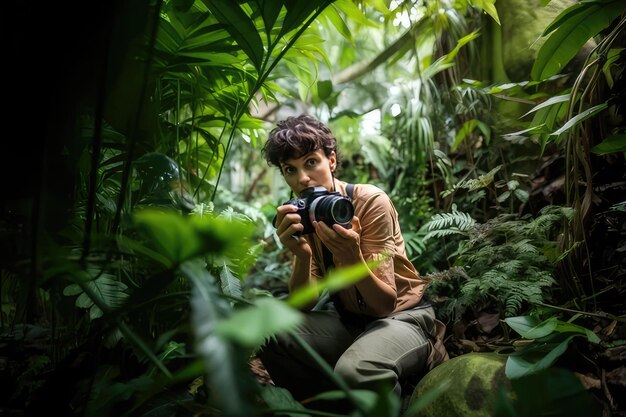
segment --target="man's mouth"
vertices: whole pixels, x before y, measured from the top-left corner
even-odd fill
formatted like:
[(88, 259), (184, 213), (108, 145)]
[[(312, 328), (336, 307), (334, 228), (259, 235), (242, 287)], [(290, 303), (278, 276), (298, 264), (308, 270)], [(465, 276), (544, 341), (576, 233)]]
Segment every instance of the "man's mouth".
[(308, 186), (303, 188), (298, 191), (297, 194), (300, 197), (302, 197), (304, 191), (308, 189), (314, 188), (316, 186), (314, 185), (310, 185)]

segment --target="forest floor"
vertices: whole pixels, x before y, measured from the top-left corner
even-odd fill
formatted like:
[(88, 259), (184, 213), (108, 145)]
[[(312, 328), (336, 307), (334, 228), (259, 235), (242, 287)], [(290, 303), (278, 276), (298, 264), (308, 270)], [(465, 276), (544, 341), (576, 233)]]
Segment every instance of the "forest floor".
[[(615, 320), (594, 318), (595, 325), (592, 331), (601, 336), (602, 342), (597, 345), (585, 343), (583, 338), (576, 340), (554, 366), (559, 366), (573, 371), (584, 387), (597, 401), (602, 409), (602, 417), (626, 417), (626, 344), (619, 344), (626, 339), (626, 323)], [(451, 358), (470, 352), (512, 352), (514, 348), (510, 341), (506, 341), (501, 333), (497, 331), (500, 327), (500, 320), (494, 315), (485, 314), (468, 323), (459, 322), (455, 325), (446, 340), (446, 346)], [(250, 369), (260, 384), (274, 384), (268, 372), (261, 361), (255, 357), (250, 362)]]

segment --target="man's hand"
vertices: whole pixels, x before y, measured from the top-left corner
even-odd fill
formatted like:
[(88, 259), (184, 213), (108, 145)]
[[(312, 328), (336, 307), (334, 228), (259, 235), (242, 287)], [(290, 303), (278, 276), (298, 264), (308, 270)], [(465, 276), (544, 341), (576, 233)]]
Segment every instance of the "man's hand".
[(285, 246), (297, 257), (303, 260), (312, 257), (312, 251), (310, 246), (304, 237), (293, 235), (304, 230), (304, 225), (302, 225), (300, 216), (297, 212), (297, 207), (291, 204), (285, 204), (277, 208), (276, 227), (276, 233), (281, 243)]
[(334, 224), (332, 228), (322, 222), (313, 222), (315, 232), (322, 242), (330, 251), (333, 255), (335, 267), (352, 265), (360, 261), (362, 257), (360, 246), (360, 238), (361, 228), (359, 219), (355, 216), (352, 220), (352, 229), (347, 229), (338, 224)]

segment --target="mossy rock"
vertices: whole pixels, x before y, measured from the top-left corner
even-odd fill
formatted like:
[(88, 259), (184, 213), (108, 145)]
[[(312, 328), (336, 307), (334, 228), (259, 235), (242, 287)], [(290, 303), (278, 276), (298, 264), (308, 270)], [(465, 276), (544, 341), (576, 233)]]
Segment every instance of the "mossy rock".
[(416, 386), (410, 401), (412, 404), (418, 398), (431, 390), (435, 390), (447, 381), (447, 389), (426, 406), (420, 415), (426, 417), (492, 417), (496, 400), (500, 388), (504, 388), (508, 395), (511, 395), (511, 384), (505, 374), (505, 365), (507, 356), (494, 353), (468, 353), (453, 358), (439, 365), (424, 376)]

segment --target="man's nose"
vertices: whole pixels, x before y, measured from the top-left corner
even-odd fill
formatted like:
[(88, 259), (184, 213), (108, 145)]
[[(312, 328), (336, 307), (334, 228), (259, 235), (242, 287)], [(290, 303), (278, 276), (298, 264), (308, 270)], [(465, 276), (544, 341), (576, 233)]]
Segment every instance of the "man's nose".
[(307, 185), (309, 183), (310, 179), (310, 177), (304, 172), (302, 171), (299, 173), (298, 182), (303, 185)]

